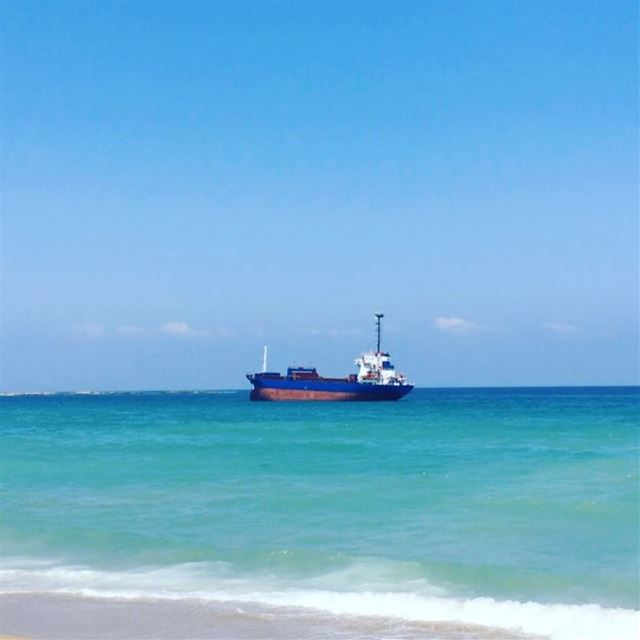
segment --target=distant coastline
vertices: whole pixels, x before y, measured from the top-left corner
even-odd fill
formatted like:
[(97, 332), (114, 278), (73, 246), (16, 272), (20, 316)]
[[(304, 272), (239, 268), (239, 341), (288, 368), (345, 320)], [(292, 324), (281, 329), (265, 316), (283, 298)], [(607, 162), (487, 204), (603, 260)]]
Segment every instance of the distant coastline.
[[(45, 391), (0, 391), (0, 397), (41, 396), (88, 396), (111, 395), (135, 395), (190, 394), (213, 395), (241, 393), (251, 391), (247, 388), (229, 389), (206, 389), (154, 389), (132, 390), (67, 390)], [(640, 384), (595, 384), (593, 385), (506, 385), (452, 386), (416, 386), (416, 390), (423, 391), (472, 390), (533, 390), (538, 389), (542, 390), (559, 389), (640, 389)]]

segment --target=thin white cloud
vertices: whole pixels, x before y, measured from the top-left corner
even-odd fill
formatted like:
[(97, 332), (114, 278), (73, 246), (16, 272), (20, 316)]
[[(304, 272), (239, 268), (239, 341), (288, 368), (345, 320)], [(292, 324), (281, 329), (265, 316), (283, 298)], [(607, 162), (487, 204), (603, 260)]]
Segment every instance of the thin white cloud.
[(161, 326), (160, 330), (164, 333), (176, 336), (191, 336), (206, 335), (206, 332), (198, 331), (194, 329), (185, 321), (168, 321)]
[(458, 317), (437, 317), (435, 320), (435, 326), (441, 331), (452, 334), (466, 334), (476, 330), (479, 327), (474, 323)]
[(561, 334), (568, 334), (575, 333), (579, 330), (577, 326), (571, 324), (565, 323), (560, 323), (550, 322), (544, 324), (543, 328), (554, 333)]
[(82, 335), (87, 338), (93, 339), (105, 337), (106, 331), (102, 325), (94, 323), (84, 323), (75, 326), (74, 328), (76, 332)]
[(117, 333), (121, 335), (130, 336), (140, 336), (145, 334), (147, 332), (143, 328), (133, 325), (118, 325), (116, 329)]

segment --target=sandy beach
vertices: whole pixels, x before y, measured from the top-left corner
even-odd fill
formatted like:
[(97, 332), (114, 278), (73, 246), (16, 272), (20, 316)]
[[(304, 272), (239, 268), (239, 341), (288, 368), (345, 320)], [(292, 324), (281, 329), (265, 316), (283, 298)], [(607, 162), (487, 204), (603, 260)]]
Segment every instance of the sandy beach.
[(410, 622), (380, 617), (335, 616), (312, 610), (278, 608), (242, 603), (216, 603), (191, 600), (121, 600), (46, 594), (1, 594), (0, 599), (0, 637), (16, 637), (47, 640), (81, 640), (96, 639), (129, 640), (246, 639), (321, 639), (436, 638), (456, 640), (491, 639), (502, 640), (536, 637), (481, 626)]

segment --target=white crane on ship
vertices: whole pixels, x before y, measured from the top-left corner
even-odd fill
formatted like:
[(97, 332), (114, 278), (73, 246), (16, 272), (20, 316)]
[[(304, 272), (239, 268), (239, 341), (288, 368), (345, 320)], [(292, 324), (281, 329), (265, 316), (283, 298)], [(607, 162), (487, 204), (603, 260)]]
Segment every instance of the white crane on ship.
[(358, 367), (357, 381), (363, 383), (382, 385), (404, 385), (408, 383), (404, 374), (396, 373), (394, 365), (391, 363), (390, 354), (381, 351), (381, 320), (385, 315), (382, 313), (375, 313), (377, 339), (375, 352), (369, 352), (362, 355), (353, 361)]

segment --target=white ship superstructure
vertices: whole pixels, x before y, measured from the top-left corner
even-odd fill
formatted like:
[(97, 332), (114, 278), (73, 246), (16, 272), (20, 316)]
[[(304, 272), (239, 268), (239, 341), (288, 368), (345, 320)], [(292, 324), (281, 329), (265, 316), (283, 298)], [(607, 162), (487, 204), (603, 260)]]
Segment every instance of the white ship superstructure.
[(358, 367), (357, 378), (358, 382), (378, 385), (397, 386), (409, 384), (404, 374), (400, 373), (396, 373), (395, 368), (391, 361), (389, 353), (380, 352), (380, 343), (381, 321), (384, 315), (379, 313), (375, 314), (376, 319), (377, 339), (377, 351), (363, 354), (353, 361)]

